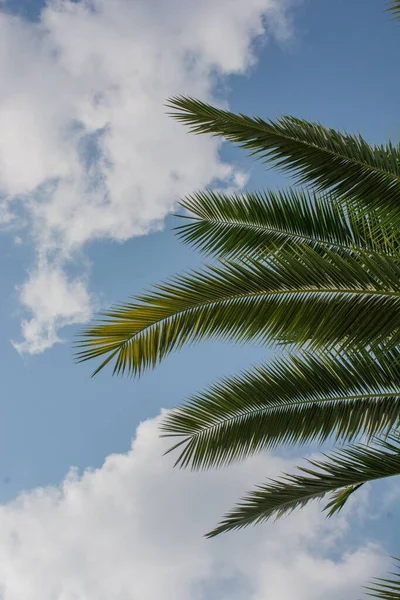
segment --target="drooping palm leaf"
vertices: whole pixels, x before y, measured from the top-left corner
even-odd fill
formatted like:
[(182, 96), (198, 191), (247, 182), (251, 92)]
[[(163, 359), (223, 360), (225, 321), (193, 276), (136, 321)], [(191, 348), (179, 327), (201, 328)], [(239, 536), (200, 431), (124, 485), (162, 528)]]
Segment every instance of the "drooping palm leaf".
[(320, 190), (333, 190), (338, 195), (352, 197), (365, 207), (379, 207), (399, 214), (400, 198), (400, 149), (389, 142), (385, 145), (370, 145), (359, 135), (342, 134), (333, 129), (290, 116), (283, 117), (276, 121), (266, 121), (258, 117), (250, 117), (220, 109), (190, 97), (180, 96), (169, 99), (167, 106), (172, 110), (171, 115), (177, 120), (188, 125), (193, 133), (212, 134), (236, 143), (264, 161), (272, 161), (278, 168), (292, 172), (301, 184), (313, 185)]
[(219, 467), (280, 445), (305, 444), (314, 441), (322, 443), (329, 438), (342, 442), (350, 442), (360, 435), (371, 436), (382, 433), (400, 425), (400, 351), (381, 349), (378, 357), (366, 351), (341, 355), (324, 353), (319, 356), (306, 352), (275, 359), (270, 365), (260, 366), (236, 377), (224, 379), (171, 412), (164, 420), (161, 427), (164, 436), (179, 438), (173, 449), (179, 448), (180, 452), (176, 463), (183, 467), (202, 468)]
[(311, 348), (326, 347), (342, 344), (343, 348), (377, 344), (389, 339), (393, 347), (398, 343), (400, 335), (400, 265), (396, 257), (366, 254), (359, 260), (327, 250), (323, 256), (309, 247), (304, 247), (296, 251), (285, 249), (263, 261), (228, 262), (176, 278), (133, 303), (123, 305), (105, 314), (105, 320), (83, 331), (78, 360), (85, 360), (109, 354), (99, 369), (116, 355), (115, 372), (137, 374), (156, 364), (172, 351), (187, 343), (209, 338), (230, 339), (242, 342), (254, 340), (264, 344), (280, 340), (299, 347), (307, 342)]
[[(270, 480), (266, 483), (247, 495), (237, 506), (234, 510), (226, 515), (218, 527), (207, 535), (211, 537), (227, 531), (240, 528), (265, 521), (273, 517), (278, 518), (308, 504), (310, 501), (323, 498), (326, 494), (334, 492), (339, 489), (362, 485), (367, 482), (400, 474), (400, 449), (399, 436), (395, 435), (385, 440), (378, 440), (375, 446), (359, 445), (335, 451), (323, 461), (308, 461), (311, 467), (299, 467), (299, 474), (292, 475), (286, 474), (279, 480)], [(326, 509), (330, 508), (331, 503), (327, 503)]]
[(350, 485), (333, 493), (330, 501), (326, 508), (329, 509), (328, 516), (332, 516), (334, 514), (338, 512), (342, 509), (349, 499), (358, 489), (364, 485), (363, 483), (354, 485)]
[(278, 249), (285, 244), (307, 244), (315, 248), (333, 248), (339, 251), (356, 251), (362, 248), (376, 252), (392, 254), (397, 250), (399, 233), (388, 226), (383, 226), (379, 221), (379, 215), (356, 210), (353, 204), (346, 200), (339, 201), (331, 194), (320, 195), (293, 189), (288, 191), (255, 193), (229, 194), (207, 190), (190, 195), (181, 202), (182, 207), (190, 214), (183, 216), (188, 220), (185, 224), (176, 228), (179, 238), (183, 241), (208, 254), (231, 259), (251, 254), (258, 256)]
[(394, 578), (375, 578), (370, 586), (366, 587), (367, 593), (368, 595), (381, 600), (400, 600), (400, 560), (395, 558), (396, 562), (396, 570), (390, 574)]

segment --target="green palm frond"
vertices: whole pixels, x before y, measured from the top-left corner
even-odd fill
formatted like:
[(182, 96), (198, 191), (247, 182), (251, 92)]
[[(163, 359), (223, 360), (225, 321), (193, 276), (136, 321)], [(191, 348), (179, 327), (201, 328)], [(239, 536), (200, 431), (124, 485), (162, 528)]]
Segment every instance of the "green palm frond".
[(183, 467), (202, 468), (219, 467), (280, 445), (306, 444), (315, 441), (322, 443), (330, 438), (340, 442), (350, 442), (360, 435), (372, 436), (386, 432), (400, 424), (400, 350), (390, 352), (385, 349), (377, 356), (365, 351), (343, 355), (324, 353), (316, 356), (309, 352), (302, 352), (292, 356), (276, 358), (270, 365), (257, 367), (236, 377), (224, 379), (171, 412), (164, 420), (161, 427), (164, 436), (179, 438), (178, 443), (172, 448), (181, 450), (176, 463)]
[(183, 344), (209, 338), (230, 339), (241, 342), (254, 341), (265, 344), (281, 340), (299, 347), (306, 343), (312, 348), (330, 347), (340, 343), (344, 347), (377, 344), (389, 339), (393, 347), (398, 343), (400, 335), (400, 265), (395, 257), (366, 254), (359, 260), (327, 250), (323, 256), (307, 246), (296, 251), (284, 249), (266, 261), (226, 262), (201, 271), (179, 276), (132, 303), (123, 305), (105, 314), (105, 319), (82, 332), (78, 361), (109, 355), (98, 370), (116, 356), (115, 373), (140, 374), (144, 369), (155, 365), (173, 350), (180, 348)]
[(327, 513), (329, 517), (338, 512), (342, 509), (348, 500), (358, 489), (364, 485), (363, 483), (355, 485), (350, 485), (333, 493), (330, 502), (326, 506)]
[(188, 222), (176, 228), (179, 238), (183, 241), (208, 254), (231, 259), (251, 254), (258, 256), (278, 249), (285, 244), (307, 244), (315, 248), (333, 248), (340, 251), (356, 251), (362, 248), (380, 253), (392, 254), (398, 250), (398, 231), (382, 225), (377, 214), (373, 212), (367, 213), (357, 210), (352, 203), (346, 200), (339, 201), (331, 194), (319, 195), (300, 190), (292, 190), (276, 192), (229, 194), (209, 190), (189, 195), (180, 204), (190, 215), (183, 215)]
[(291, 171), (301, 184), (313, 185), (319, 190), (332, 190), (339, 196), (350, 196), (360, 202), (363, 206), (387, 209), (398, 214), (400, 203), (400, 149), (389, 142), (385, 145), (370, 145), (359, 135), (342, 134), (333, 129), (290, 116), (283, 117), (276, 121), (266, 121), (258, 117), (250, 117), (220, 109), (190, 97), (180, 96), (169, 99), (167, 107), (172, 109), (171, 116), (189, 126), (192, 133), (212, 134), (236, 143), (264, 161), (272, 161), (279, 169)]
[[(233, 511), (226, 515), (220, 525), (207, 535), (211, 537), (227, 531), (240, 528), (265, 521), (273, 517), (278, 518), (308, 504), (310, 501), (323, 498), (326, 494), (334, 492), (339, 489), (351, 486), (359, 486), (367, 482), (400, 474), (400, 447), (398, 435), (382, 440), (378, 440), (375, 446), (358, 445), (335, 451), (329, 456), (325, 456), (326, 461), (308, 461), (310, 467), (299, 467), (299, 474), (291, 475), (286, 474), (279, 480), (270, 480), (265, 484), (260, 486), (241, 501)], [(330, 508), (330, 502), (326, 508)]]
[(388, 7), (387, 9), (393, 16), (393, 18), (400, 18), (400, 0), (390, 0), (388, 3)]
[(394, 578), (375, 578), (370, 586), (366, 587), (367, 595), (383, 600), (400, 600), (400, 560), (396, 557), (396, 570), (390, 574)]

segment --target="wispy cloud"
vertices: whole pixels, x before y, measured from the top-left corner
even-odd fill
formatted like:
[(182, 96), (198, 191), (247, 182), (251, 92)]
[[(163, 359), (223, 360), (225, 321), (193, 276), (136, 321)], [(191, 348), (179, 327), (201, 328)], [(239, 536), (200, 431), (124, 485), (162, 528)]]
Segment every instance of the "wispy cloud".
[(2, 203), (0, 218), (9, 226), (18, 213), (28, 225), (24, 235), (34, 244), (37, 260), (19, 293), (26, 315), (22, 325), (22, 340), (14, 345), (20, 352), (37, 353), (59, 341), (59, 327), (88, 319), (93, 307), (84, 269), (77, 277), (68, 269), (86, 243), (95, 239), (125, 240), (159, 228), (179, 196), (217, 181), (234, 186), (237, 173), (219, 158), (217, 141), (190, 135), (165, 115), (164, 101), (170, 95), (184, 92), (215, 102), (215, 90), (226, 75), (244, 73), (255, 60), (253, 49), (256, 39), (266, 39), (266, 24), (274, 35), (282, 38), (288, 35), (288, 22), (285, 16), (290, 0), (205, 0), (201, 2), (193, 0), (53, 0), (45, 7), (38, 22), (33, 23), (0, 12), (0, 196)]

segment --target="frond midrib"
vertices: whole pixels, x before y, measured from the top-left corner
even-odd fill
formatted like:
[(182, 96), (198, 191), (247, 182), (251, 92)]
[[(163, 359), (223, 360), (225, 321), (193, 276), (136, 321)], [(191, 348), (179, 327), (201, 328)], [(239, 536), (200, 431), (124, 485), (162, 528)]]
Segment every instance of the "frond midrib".
[[(400, 291), (391, 290), (387, 290), (343, 288), (327, 288), (310, 287), (306, 288), (297, 288), (246, 293), (223, 297), (200, 303), (189, 306), (164, 317), (160, 318), (138, 330), (121, 343), (120, 350), (133, 339), (147, 330), (152, 328), (163, 322), (167, 322), (171, 319), (194, 310), (211, 306), (215, 304), (221, 304), (233, 302), (244, 298), (265, 297), (274, 297), (284, 295), (309, 295), (307, 294), (322, 295), (373, 296), (384, 297), (395, 297), (400, 298)], [(87, 331), (82, 334), (92, 339), (98, 337), (97, 334)], [(129, 322), (122, 319), (117, 320), (118, 325)], [(102, 333), (102, 338), (107, 338), (107, 334)], [(113, 326), (107, 323), (106, 327)]]
[[(388, 398), (395, 396), (400, 396), (400, 390), (397, 389), (392, 392), (385, 392), (365, 394), (359, 394), (329, 397), (322, 399), (315, 398), (311, 400), (301, 401), (303, 400), (294, 400), (280, 404), (276, 404), (272, 405), (267, 408), (260, 408), (243, 411), (232, 416), (211, 424), (194, 433), (190, 434), (189, 432), (176, 434), (172, 433), (165, 433), (161, 437), (182, 437), (186, 436), (187, 439), (196, 439), (200, 437), (206, 432), (213, 430), (217, 430), (225, 425), (243, 417), (252, 415), (255, 416), (259, 414), (267, 414), (277, 408), (288, 409), (295, 406), (306, 406), (310, 404), (345, 402), (349, 402), (361, 400)], [(164, 431), (167, 431), (166, 426)]]
[[(276, 228), (269, 226), (258, 225), (233, 219), (229, 221), (219, 221), (215, 219), (192, 217), (192, 219), (198, 222), (205, 221), (211, 224), (230, 227), (238, 226), (253, 230), (262, 232), (265, 231), (294, 237), (299, 239), (321, 244), (329, 247), (333, 246), (345, 250), (351, 250), (355, 251), (360, 247), (356, 245), (352, 246), (334, 242), (332, 242), (307, 235), (293, 232), (293, 231)], [(374, 254), (386, 256), (386, 253), (376, 252), (374, 249)], [(183, 230), (185, 226), (181, 226), (177, 230)]]
[[(322, 148), (316, 144), (302, 139), (300, 140), (281, 131), (277, 132), (273, 131), (272, 134), (278, 136), (295, 143), (304, 145), (317, 150), (325, 152), (338, 159), (344, 160), (348, 161), (365, 169), (372, 170), (385, 176), (390, 176), (396, 179), (400, 184), (400, 175), (392, 171), (388, 171), (379, 167), (361, 161), (353, 157), (341, 154), (325, 146)], [(207, 128), (208, 122), (215, 123), (221, 119), (222, 114), (226, 120), (240, 119), (242, 126), (253, 130), (253, 138), (259, 139), (263, 135), (272, 135), (271, 133), (265, 130), (274, 128), (274, 124), (267, 122), (260, 118), (258, 124), (254, 118), (211, 107), (218, 112), (219, 116), (210, 120), (205, 124)], [(170, 98), (170, 107), (178, 112), (172, 113), (171, 116), (184, 122), (189, 120), (185, 118), (185, 113), (192, 112), (178, 106), (174, 106), (174, 98)], [(246, 144), (246, 142), (240, 142), (235, 138), (234, 134), (222, 133), (222, 136), (228, 138), (235, 143)], [(264, 151), (262, 149), (251, 152), (251, 155), (255, 154), (259, 154)], [(184, 100), (194, 101), (192, 98), (183, 97)], [(201, 127), (201, 125), (194, 123), (192, 127)], [(211, 108), (206, 103), (202, 103), (208, 108)], [(290, 120), (290, 117), (282, 117), (285, 118)], [(266, 153), (271, 150), (265, 149)], [(331, 186), (334, 188), (339, 184)], [(200, 130), (198, 133), (204, 133)]]
[[(387, 290), (343, 288), (326, 288), (311, 287), (307, 288), (299, 288), (280, 290), (275, 290), (238, 294), (204, 302), (187, 307), (152, 322), (127, 337), (115, 351), (116, 354), (136, 337), (164, 322), (194, 310), (211, 306), (214, 304), (221, 304), (233, 302), (245, 298), (268, 297), (273, 297), (285, 295), (289, 296), (314, 294), (319, 296), (324, 295), (362, 296), (395, 297), (400, 298), (400, 291), (391, 290)], [(100, 336), (87, 330), (84, 334), (92, 340)], [(91, 342), (87, 344), (83, 342), (79, 347), (85, 347), (95, 344), (95, 342)], [(118, 325), (129, 322), (122, 319), (117, 321)], [(109, 334), (102, 333), (101, 338), (107, 338)], [(106, 327), (113, 326), (107, 323)]]
[[(354, 446), (334, 452), (332, 457), (324, 455), (328, 460), (324, 462), (309, 459), (307, 463), (311, 466), (302, 466), (298, 467), (299, 474), (290, 474), (284, 473), (280, 480), (270, 480), (265, 484), (257, 486), (257, 489), (249, 493), (223, 520), (214, 530), (208, 533), (206, 537), (212, 537), (220, 533), (270, 519), (275, 514), (276, 518), (293, 510), (297, 507), (304, 506), (311, 500), (321, 498), (328, 493), (350, 486), (358, 486), (368, 482), (400, 475), (400, 449), (398, 445), (399, 439), (393, 435), (389, 435), (387, 440), (376, 438), (379, 446), (371, 447), (370, 445)], [(324, 509), (331, 506), (331, 501)]]
[[(317, 491), (313, 491), (301, 495), (301, 500), (289, 498), (282, 502), (280, 502), (278, 507), (273, 507), (269, 510), (270, 514), (267, 516), (260, 514), (254, 519), (253, 512), (260, 513), (260, 504), (252, 505), (251, 502), (254, 498), (248, 498), (237, 505), (239, 510), (245, 508), (248, 512), (246, 518), (240, 519), (240, 527), (245, 526), (245, 522), (251, 522), (263, 521), (269, 519), (273, 513), (278, 513), (282, 514), (288, 511), (287, 507), (292, 508), (294, 503), (297, 504), (300, 500), (303, 505), (310, 500), (317, 500), (327, 494), (331, 490)], [(355, 477), (351, 485), (357, 485), (365, 483), (367, 481), (376, 481), (388, 477), (388, 475), (381, 474), (365, 477), (365, 475), (361, 470), (359, 465), (355, 465), (351, 467)], [(300, 471), (305, 472), (312, 476), (308, 481), (310, 484), (319, 482), (318, 477), (319, 473), (315, 471), (310, 472), (304, 467), (299, 467)], [(214, 530), (217, 531), (226, 529), (226, 524), (223, 523)], [(283, 473), (283, 478), (280, 483), (283, 483), (287, 477), (292, 477), (286, 473)], [(389, 476), (394, 476), (400, 474), (400, 463), (398, 471)], [(340, 489), (344, 486), (338, 485), (336, 489)], [(324, 465), (319, 464), (316, 466), (324, 468)], [(275, 490), (270, 492), (273, 496)], [(320, 474), (324, 474), (323, 469)], [(260, 486), (261, 491), (264, 486)], [(268, 501), (267, 496), (264, 500)], [(256, 496), (258, 492), (253, 493)], [(328, 477), (333, 475), (327, 474)]]
[[(383, 175), (387, 177), (392, 177), (396, 179), (399, 184), (400, 182), (400, 175), (392, 171), (388, 171), (379, 167), (374, 166), (368, 163), (361, 162), (353, 157), (345, 156), (323, 146), (322, 151), (323, 151), (337, 158), (351, 162), (354, 164), (359, 166), (363, 169), (372, 170)], [(320, 151), (322, 150), (318, 145), (302, 140), (301, 139), (300, 143), (316, 149)], [(299, 140), (290, 136), (283, 136), (287, 139), (293, 142), (299, 143)], [(338, 184), (332, 186), (334, 190)]]

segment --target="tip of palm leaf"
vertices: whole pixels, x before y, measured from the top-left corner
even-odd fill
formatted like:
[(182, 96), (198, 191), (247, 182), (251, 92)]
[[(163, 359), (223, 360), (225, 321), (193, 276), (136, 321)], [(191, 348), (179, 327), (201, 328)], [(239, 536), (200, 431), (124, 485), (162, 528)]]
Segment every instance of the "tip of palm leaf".
[(399, 19), (400, 17), (400, 1), (398, 0), (389, 0), (387, 3), (386, 11), (391, 14), (391, 18), (392, 20)]
[[(165, 456), (169, 454), (184, 444), (188, 441), (186, 437), (182, 440), (178, 442), (166, 450), (163, 454), (163, 456)], [(178, 466), (181, 462), (181, 454), (176, 460), (173, 466)], [(170, 437), (173, 435), (171, 434), (165, 433), (160, 435), (161, 438)]]
[(247, 526), (244, 523), (236, 520), (235, 515), (230, 515), (226, 515), (226, 520), (222, 520), (215, 528), (203, 535), (208, 539), (213, 538), (225, 533), (235, 530), (239, 530), (244, 528)]
[[(106, 359), (102, 361), (98, 367), (91, 373), (90, 378), (94, 378), (116, 355), (119, 351), (119, 349), (117, 349), (109, 355)], [(93, 357), (89, 356), (86, 356), (84, 350), (83, 352), (77, 353), (76, 352), (75, 358), (75, 362), (79, 364), (79, 363), (86, 362), (86, 361), (91, 359)], [(114, 370), (113, 375), (115, 371), (115, 367)]]
[(207, 539), (211, 539), (227, 531), (226, 530), (224, 527), (225, 526), (217, 526), (216, 528), (206, 533), (203, 537), (204, 537)]
[(174, 110), (175, 112), (173, 113), (166, 113), (169, 114), (176, 115), (176, 112), (178, 110), (182, 111), (183, 107), (182, 108), (182, 103), (186, 101), (191, 101), (191, 98), (183, 95), (179, 95), (177, 96), (172, 96), (167, 98), (164, 104), (165, 108)]

